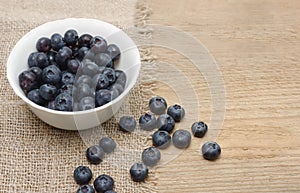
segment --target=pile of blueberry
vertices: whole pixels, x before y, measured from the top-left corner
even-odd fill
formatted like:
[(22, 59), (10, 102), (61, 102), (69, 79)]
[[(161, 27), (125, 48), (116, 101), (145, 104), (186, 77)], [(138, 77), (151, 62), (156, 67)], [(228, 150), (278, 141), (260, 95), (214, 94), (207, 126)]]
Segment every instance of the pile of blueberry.
[(37, 51), (30, 54), (28, 58), (28, 64), (29, 68), (19, 74), (19, 85), (30, 100), (39, 105), (52, 109), (62, 111), (79, 111), (91, 109), (104, 105), (117, 97), (123, 92), (126, 84), (126, 74), (120, 70), (115, 70), (115, 66), (120, 58), (121, 54), (120, 50), (116, 44), (108, 44), (106, 40), (100, 36), (93, 36), (89, 34), (84, 34), (79, 37), (76, 30), (70, 29), (65, 32), (63, 36), (58, 33), (53, 34), (50, 38), (42, 37), (36, 42), (36, 47)]

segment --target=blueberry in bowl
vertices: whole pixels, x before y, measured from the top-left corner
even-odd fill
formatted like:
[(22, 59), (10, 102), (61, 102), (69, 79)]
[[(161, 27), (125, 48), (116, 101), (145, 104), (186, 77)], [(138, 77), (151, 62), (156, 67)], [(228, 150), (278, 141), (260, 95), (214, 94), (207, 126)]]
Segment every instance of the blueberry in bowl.
[[(133, 88), (139, 74), (141, 64), (139, 52), (135, 44), (128, 35), (118, 28), (108, 23), (99, 20), (79, 18), (68, 18), (70, 19), (59, 20), (46, 23), (32, 30), (22, 37), (14, 47), (11, 52), (7, 61), (7, 77), (16, 95), (20, 97), (39, 118), (45, 122), (57, 128), (69, 130), (82, 130), (97, 126), (111, 118), (119, 109), (129, 92)], [(95, 98), (96, 89), (106, 89), (111, 94), (102, 91), (97, 94), (98, 98)], [(93, 78), (96, 74), (100, 77), (97, 81), (98, 86), (93, 84)], [(88, 84), (90, 88), (90, 93), (87, 86), (76, 86), (77, 82)], [(87, 66), (83, 66), (83, 60), (90, 60)], [(94, 61), (95, 55), (102, 56)], [(89, 78), (83, 77), (86, 75), (92, 76)], [(60, 93), (66, 90), (69, 92), (66, 93)], [(90, 104), (93, 100), (96, 104)], [(104, 99), (98, 97), (103, 95)], [(92, 46), (97, 46), (92, 50)], [(80, 108), (76, 107), (80, 103)], [(108, 95), (112, 98), (107, 99)], [(92, 97), (93, 99), (85, 97)], [(42, 91), (40, 91), (42, 85)]]

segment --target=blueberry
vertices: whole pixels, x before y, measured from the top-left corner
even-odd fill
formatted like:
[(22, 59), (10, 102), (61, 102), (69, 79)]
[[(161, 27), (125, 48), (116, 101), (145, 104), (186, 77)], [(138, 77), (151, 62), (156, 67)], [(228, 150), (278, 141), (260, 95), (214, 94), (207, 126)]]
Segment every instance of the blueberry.
[(46, 52), (50, 51), (51, 47), (51, 40), (49, 38), (45, 37), (41, 37), (40, 40), (39, 38), (36, 44), (36, 49), (40, 52)]
[(221, 149), (219, 145), (215, 142), (205, 142), (207, 143), (203, 144), (202, 149), (202, 153), (204, 158), (208, 160), (212, 160), (211, 161), (215, 160), (219, 157), (221, 153)]
[(32, 67), (27, 70), (31, 72), (36, 76), (36, 80), (38, 81), (41, 81), (42, 79), (42, 70), (38, 67)]
[(59, 67), (63, 70), (67, 69), (68, 60), (71, 59), (72, 55), (72, 50), (69, 48), (65, 46), (61, 48), (57, 53), (55, 57), (55, 59)]
[(171, 137), (169, 133), (167, 131), (159, 130), (155, 132), (154, 132), (152, 136), (152, 140), (154, 148), (155, 147), (157, 147), (161, 149), (165, 149), (169, 146), (171, 141)]
[(145, 113), (144, 115), (140, 116), (139, 121), (140, 128), (147, 131), (150, 131), (156, 128), (157, 127), (156, 120), (155, 116), (153, 114), (149, 113)]
[(70, 59), (69, 61), (68, 59), (67, 67), (68, 71), (74, 74), (76, 74), (78, 69), (80, 66), (80, 64), (78, 60), (74, 59)]
[(90, 76), (86, 75), (81, 75), (77, 77), (76, 76), (75, 82), (75, 86), (77, 86), (84, 83), (90, 85), (92, 85), (92, 78)]
[(58, 91), (59, 94), (64, 93), (68, 94), (72, 96), (73, 94), (73, 87), (74, 89), (73, 84), (64, 84), (66, 85), (62, 85)]
[(160, 115), (164, 113), (167, 108), (167, 103), (165, 99), (159, 96), (155, 97), (154, 97), (150, 99), (149, 103), (150, 111), (154, 113), (155, 114)]
[(85, 47), (89, 48), (90, 46), (91, 39), (94, 38), (89, 34), (84, 34), (80, 36), (78, 40), (78, 45), (81, 49), (81, 47)]
[(104, 151), (100, 146), (96, 145), (94, 146), (89, 147), (86, 151), (86, 156), (88, 161), (93, 164), (98, 164), (103, 161), (104, 155)]
[(61, 79), (61, 73), (60, 69), (56, 66), (55, 65), (51, 65), (43, 69), (42, 76), (42, 78), (43, 82), (52, 84), (56, 85), (56, 84), (60, 83)]
[(114, 69), (110, 68), (105, 68), (102, 73), (102, 74), (106, 75), (108, 79), (110, 84), (114, 83), (116, 80), (116, 74)]
[(116, 83), (117, 83), (123, 86), (124, 89), (125, 87), (127, 78), (125, 72), (124, 72), (120, 70), (115, 70), (116, 78), (115, 84)]
[(37, 53), (35, 57), (36, 57), (36, 63), (37, 67), (41, 68), (42, 69), (50, 65), (49, 64), (49, 63), (47, 54), (43, 53), (44, 52), (41, 52)]
[(109, 86), (109, 81), (106, 75), (102, 74), (96, 74), (93, 78), (93, 85), (95, 85), (96, 90), (105, 89)]
[(115, 99), (120, 95), (118, 90), (116, 89), (110, 89), (111, 93), (111, 97), (113, 101)]
[(75, 79), (75, 75), (69, 72), (66, 72), (66, 71), (62, 73), (61, 83), (64, 85), (67, 84), (73, 84)]
[(28, 65), (29, 67), (33, 67), (37, 66), (37, 54), (40, 52), (34, 52), (30, 54), (28, 58)]
[(159, 130), (164, 130), (170, 133), (172, 132), (175, 126), (175, 122), (173, 118), (169, 115), (167, 114), (163, 114), (159, 116), (157, 120), (157, 126)]
[(101, 146), (102, 148), (103, 149), (105, 153), (109, 153), (113, 152), (116, 147), (116, 143), (115, 142), (112, 138), (108, 137), (104, 137), (100, 140), (99, 144), (100, 148)]
[(98, 107), (107, 104), (105, 103), (109, 103), (112, 100), (111, 91), (110, 91), (106, 89), (102, 89), (98, 90), (95, 94), (95, 99), (97, 108)]
[(82, 47), (78, 50), (77, 55), (76, 57), (80, 60), (83, 60), (87, 55), (89, 52), (89, 48), (85, 47)]
[(61, 49), (64, 45), (64, 43), (63, 38), (60, 34), (56, 33), (52, 35), (51, 38), (51, 45), (53, 50), (57, 51)]
[(83, 84), (78, 84), (80, 85), (76, 86), (76, 92), (75, 94), (77, 95), (73, 95), (78, 99), (79, 99), (79, 100), (83, 98), (83, 97), (92, 96), (93, 94), (92, 88), (90, 87), (91, 86), (85, 83), (81, 83)]
[(49, 51), (48, 53), (47, 51), (47, 56), (49, 63), (49, 65), (57, 65), (56, 60), (56, 55), (57, 53), (53, 51)]
[(145, 180), (148, 176), (148, 169), (146, 165), (142, 163), (136, 163), (132, 165), (130, 169), (130, 174), (133, 181), (137, 182), (141, 182)]
[(175, 105), (170, 106), (167, 111), (167, 115), (168, 113), (175, 121), (176, 122), (180, 122), (180, 120), (184, 117), (185, 113), (184, 107), (183, 109), (180, 105), (175, 104)]
[(95, 191), (92, 186), (87, 184), (88, 185), (84, 185), (80, 186), (76, 193), (95, 193)]
[(89, 60), (83, 60), (82, 63), (82, 65), (80, 69), (83, 74), (87, 75), (92, 77), (93, 76), (99, 71), (99, 68), (97, 64)]
[(189, 131), (185, 130), (179, 130), (175, 131), (172, 137), (173, 145), (178, 148), (181, 149), (187, 148), (190, 145), (191, 141), (191, 135)]
[(94, 186), (95, 190), (99, 193), (104, 193), (109, 190), (113, 190), (114, 186), (114, 180), (111, 176), (104, 174), (103, 174), (99, 176), (94, 180)]
[(40, 86), (39, 91), (40, 94), (42, 98), (48, 101), (51, 100), (55, 99), (55, 98), (57, 95), (57, 89), (54, 85), (48, 84), (44, 84)]
[(114, 64), (113, 66), (113, 62), (112, 59), (109, 54), (105, 53), (98, 53), (100, 54), (96, 54), (94, 58), (95, 63), (99, 66), (101, 66), (113, 68)]
[(113, 84), (109, 87), (109, 91), (110, 89), (111, 91), (115, 89), (116, 90), (117, 90), (120, 96), (121, 92), (122, 94), (124, 90), (124, 87), (121, 85), (117, 83)]
[(98, 53), (105, 52), (107, 47), (107, 43), (105, 39), (99, 36), (96, 36), (92, 38), (90, 42), (91, 51), (94, 53)]
[(200, 121), (198, 122), (194, 122), (192, 125), (191, 129), (194, 136), (197, 137), (202, 138), (206, 133), (208, 128), (206, 124), (204, 122)]
[(80, 101), (78, 105), (78, 109), (81, 111), (93, 109), (95, 108), (95, 101), (94, 97), (86, 96), (88, 97), (83, 97)]
[(120, 118), (119, 123), (119, 127), (121, 131), (128, 132), (133, 132), (136, 127), (136, 122), (134, 118), (135, 117), (129, 116), (124, 116)]
[(84, 185), (89, 183), (92, 178), (92, 172), (89, 167), (85, 166), (79, 166), (74, 170), (73, 174), (75, 182), (80, 185)]
[(142, 153), (142, 160), (145, 165), (148, 166), (152, 167), (153, 166), (158, 165), (156, 164), (160, 161), (161, 157), (161, 154), (159, 150), (157, 148), (153, 147), (149, 147), (149, 148), (144, 149)]
[(46, 102), (41, 96), (39, 92), (39, 89), (35, 89), (30, 91), (29, 91), (27, 95), (27, 96), (29, 99), (30, 100), (39, 105), (43, 106), (47, 103)]
[(32, 72), (28, 70), (25, 71), (24, 71), (18, 76), (20, 87), (26, 92), (27, 92), (34, 89), (39, 88), (40, 84), (39, 78)]
[(120, 57), (121, 52), (120, 51), (119, 47), (114, 44), (111, 44), (107, 46), (106, 52), (109, 54), (113, 61), (115, 61), (119, 59)]
[(72, 96), (66, 93), (62, 93), (60, 94), (55, 98), (54, 105), (56, 110), (63, 111), (72, 111), (72, 107), (73, 101)]
[(66, 45), (71, 46), (75, 46), (77, 43), (79, 36), (78, 38), (78, 34), (76, 30), (72, 29), (68, 30), (67, 30), (64, 35), (64, 40), (66, 44)]
[(50, 109), (55, 110), (55, 101), (53, 100), (54, 101), (49, 101), (46, 105), (46, 107)]

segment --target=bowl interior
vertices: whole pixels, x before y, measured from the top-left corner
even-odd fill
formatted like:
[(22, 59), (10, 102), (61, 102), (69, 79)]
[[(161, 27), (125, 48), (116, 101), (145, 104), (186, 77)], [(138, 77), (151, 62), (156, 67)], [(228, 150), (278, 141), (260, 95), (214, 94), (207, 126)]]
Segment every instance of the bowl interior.
[(121, 57), (119, 62), (116, 67), (116, 68), (124, 71), (127, 76), (127, 82), (123, 93), (118, 97), (109, 103), (100, 107), (96, 108), (96, 110), (100, 110), (116, 102), (126, 95), (136, 82), (139, 74), (140, 66), (140, 56), (136, 45), (128, 35), (118, 28), (108, 23), (99, 20), (91, 19), (81, 19), (69, 18), (71, 19), (58, 20), (44, 24), (32, 30), (20, 39), (11, 52), (7, 62), (7, 77), (15, 93), (28, 104), (34, 107), (53, 113), (63, 114), (74, 113), (84, 113), (84, 111), (80, 112), (65, 112), (55, 111), (38, 105), (29, 100), (25, 95), (19, 85), (18, 76), (22, 71), (28, 69), (27, 59), (30, 53), (36, 51), (35, 45), (37, 40), (41, 37), (51, 37), (52, 34), (57, 33), (64, 34), (69, 29), (76, 29), (79, 35), (86, 33), (90, 34), (94, 36), (99, 35), (105, 38), (109, 44), (114, 43), (121, 49)]

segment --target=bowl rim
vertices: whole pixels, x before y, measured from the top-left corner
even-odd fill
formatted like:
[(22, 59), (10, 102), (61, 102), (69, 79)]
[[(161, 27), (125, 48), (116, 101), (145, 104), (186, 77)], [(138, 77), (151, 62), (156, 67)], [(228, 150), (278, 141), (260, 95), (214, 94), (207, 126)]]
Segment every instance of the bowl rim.
[(16, 50), (25, 39), (29, 36), (37, 31), (41, 28), (43, 28), (48, 25), (52, 25), (58, 22), (70, 22), (81, 21), (101, 23), (112, 28), (117, 31), (124, 31), (114, 25), (104, 21), (96, 19), (90, 18), (64, 18), (66, 19), (61, 19), (47, 22), (36, 27), (32, 29), (19, 39), (10, 52), (9, 56), (6, 63), (7, 78), (11, 87), (16, 95), (22, 99), (28, 105), (42, 111), (53, 114), (64, 115), (81, 115), (88, 114), (94, 112), (100, 111), (113, 105), (123, 99), (127, 95), (137, 82), (139, 74), (141, 67), (141, 62), (139, 50), (133, 40), (124, 32), (125, 35), (132, 41), (134, 46), (130, 47), (130, 49), (136, 49), (137, 53), (136, 57), (138, 62), (127, 69), (134, 68), (138, 68), (138, 73), (133, 75), (133, 82), (129, 85), (127, 87), (119, 96), (108, 103), (99, 107), (92, 109), (81, 111), (60, 111), (47, 108), (48, 107), (41, 106), (35, 103), (27, 98), (24, 92), (19, 92), (19, 85), (15, 83), (12, 76), (9, 73), (8, 69), (10, 64), (13, 64), (12, 56), (15, 49)]

